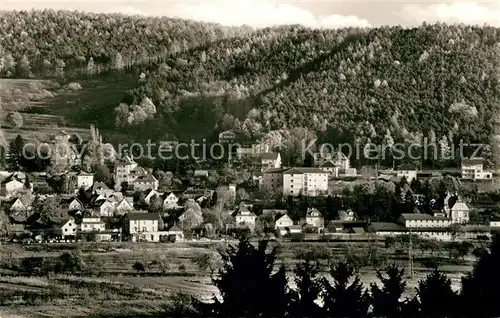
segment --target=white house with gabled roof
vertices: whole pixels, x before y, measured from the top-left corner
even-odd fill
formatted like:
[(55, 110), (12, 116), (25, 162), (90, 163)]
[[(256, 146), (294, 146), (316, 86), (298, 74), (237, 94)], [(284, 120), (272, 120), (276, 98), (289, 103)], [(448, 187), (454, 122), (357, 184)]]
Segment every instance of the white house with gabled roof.
[(308, 208), (306, 215), (305, 222), (308, 225), (320, 228), (324, 227), (324, 218), (322, 214), (315, 208)]
[(159, 192), (158, 191), (154, 189), (149, 189), (151, 190), (148, 190), (144, 200), (146, 204), (148, 204), (149, 206), (151, 198), (153, 198), (155, 196), (159, 197), (160, 199), (163, 195), (163, 193)]
[(89, 173), (82, 171), (77, 175), (76, 176), (76, 185), (78, 189), (82, 188), (86, 190), (92, 187), (94, 183), (94, 175)]
[(261, 165), (263, 170), (267, 169), (268, 168), (281, 168), (281, 157), (280, 153), (264, 153), (262, 154), (261, 155)]
[(332, 162), (334, 161), (328, 160), (321, 164), (319, 167), (322, 171), (326, 172), (335, 177), (338, 177), (339, 173), (339, 167)]
[(177, 196), (172, 192), (170, 194), (166, 196), (163, 202), (164, 209), (166, 210), (179, 208), (178, 201), (179, 201), (179, 197)]
[(398, 169), (396, 173), (397, 177), (402, 178), (404, 176), (409, 184), (412, 180), (417, 178), (417, 170), (415, 166), (411, 164), (402, 164)]

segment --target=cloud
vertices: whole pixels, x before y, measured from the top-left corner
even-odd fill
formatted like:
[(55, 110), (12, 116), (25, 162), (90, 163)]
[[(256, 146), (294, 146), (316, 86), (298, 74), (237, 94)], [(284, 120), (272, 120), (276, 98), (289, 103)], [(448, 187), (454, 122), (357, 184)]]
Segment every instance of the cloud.
[(317, 17), (310, 11), (288, 2), (276, 3), (271, 0), (207, 0), (173, 1), (129, 2), (117, 0), (105, 1), (98, 4), (94, 1), (76, 2), (71, 2), (67, 0), (60, 0), (52, 2), (27, 0), (5, 0), (8, 9), (42, 8), (69, 9), (108, 13), (117, 12), (133, 15), (137, 14), (153, 16), (165, 16), (209, 22), (213, 22), (229, 26), (249, 25), (255, 27), (263, 27), (288, 24), (301, 24), (309, 27), (322, 28), (337, 28), (349, 26), (370, 27), (370, 23), (365, 19), (361, 19), (354, 15), (346, 15), (332, 14), (321, 17)]
[(486, 24), (494, 26), (500, 26), (500, 8), (499, 1), (492, 1), (488, 2), (482, 2), (478, 3), (474, 2), (445, 3), (437, 4), (406, 4), (397, 15), (409, 22), (420, 24), (425, 21), (431, 23), (437, 22), (475, 24), (481, 25)]
[(177, 17), (202, 21), (215, 22), (225, 25), (242, 25), (244, 24), (256, 27), (264, 27), (276, 25), (293, 24), (300, 24), (311, 27), (324, 28), (335, 28), (349, 26), (369, 27), (370, 23), (366, 20), (353, 16), (331, 15), (320, 18), (315, 17), (310, 11), (288, 3), (274, 3), (268, 0), (222, 0), (222, 1), (198, 3), (181, 3), (175, 4), (170, 12)]

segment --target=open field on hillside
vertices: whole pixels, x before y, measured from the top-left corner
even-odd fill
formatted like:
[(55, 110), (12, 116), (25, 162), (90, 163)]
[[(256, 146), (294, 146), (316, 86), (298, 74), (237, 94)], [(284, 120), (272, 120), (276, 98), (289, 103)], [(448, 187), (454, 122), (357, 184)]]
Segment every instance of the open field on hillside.
[[(113, 109), (119, 104), (127, 90), (135, 87), (137, 82), (134, 78), (125, 75), (118, 77), (112, 76), (91, 80), (85, 80), (78, 82), (83, 88), (72, 90), (53, 81), (49, 80), (14, 79), (0, 79), (0, 104), (4, 111), (0, 119), (0, 125), (4, 130), (5, 138), (9, 141), (19, 134), (28, 140), (34, 140), (56, 134), (63, 129), (69, 133), (77, 133), (83, 136), (88, 135), (88, 127), (93, 124), (110, 134), (115, 135), (114, 131), (106, 131), (114, 126)], [(8, 111), (18, 111), (23, 117), (23, 126), (19, 129), (12, 129), (6, 125), (5, 118)]]
[[(14, 271), (4, 270), (0, 278), (0, 287), (3, 295), (0, 307), (0, 317), (6, 317), (10, 314), (15, 314), (25, 317), (49, 316), (54, 317), (104, 317), (119, 313), (123, 316), (134, 316), (157, 313), (168, 303), (169, 297), (178, 293), (184, 293), (206, 300), (217, 294), (215, 287), (211, 285), (209, 273), (201, 271), (193, 260), (202, 253), (216, 253), (217, 249), (226, 247), (227, 243), (218, 242), (202, 243), (151, 244), (145, 243), (102, 243), (71, 245), (58, 244), (17, 246), (5, 245), (0, 248), (3, 262), (20, 263), (23, 258), (32, 257), (55, 258), (65, 251), (69, 251), (77, 247), (82, 252), (85, 263), (94, 269), (92, 273), (81, 276), (53, 274), (48, 277), (34, 277), (18, 276)], [(293, 243), (287, 242), (281, 244), (281, 252), (278, 258), (279, 263), (284, 262), (290, 274), (297, 261), (296, 257), (299, 250), (309, 250), (320, 245), (331, 251), (332, 259), (341, 259), (350, 248), (353, 253), (368, 248), (367, 243)], [(439, 268), (451, 278), (455, 290), (459, 288), (460, 277), (470, 270), (475, 258), (469, 257), (458, 264), (446, 263)], [(414, 295), (418, 280), (425, 276), (429, 269), (419, 263), (419, 259), (424, 253), (416, 249), (414, 273), (413, 277), (408, 279), (407, 295)], [(377, 250), (382, 254), (386, 254), (390, 262), (396, 262), (408, 267), (406, 255), (385, 249), (381, 243), (377, 243)], [(365, 286), (377, 281), (374, 268), (369, 266), (361, 268), (360, 275)], [(153, 260), (164, 259), (168, 265), (168, 269), (163, 273), (155, 266), (151, 265)], [(138, 274), (133, 268), (134, 262), (140, 262), (146, 265), (146, 272)], [(435, 253), (445, 258), (446, 251)]]

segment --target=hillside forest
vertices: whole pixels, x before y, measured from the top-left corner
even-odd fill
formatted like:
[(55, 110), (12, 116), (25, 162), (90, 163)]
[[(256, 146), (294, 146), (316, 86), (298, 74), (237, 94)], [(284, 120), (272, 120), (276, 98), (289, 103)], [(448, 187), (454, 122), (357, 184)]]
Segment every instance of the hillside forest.
[[(215, 137), (221, 130), (232, 129), (251, 139), (264, 139), (275, 145), (288, 143), (288, 151), (296, 150), (297, 140), (318, 138), (322, 142), (358, 144), (374, 143), (391, 147), (398, 142), (404, 145), (437, 143), (441, 154), (452, 152), (460, 142), (485, 144), (482, 154), (491, 166), (499, 161), (500, 134), (498, 130), (500, 101), (499, 86), (500, 34), (498, 28), (460, 25), (424, 24), (417, 28), (387, 27), (368, 29), (355, 28), (315, 30), (299, 26), (286, 26), (253, 30), (249, 28), (228, 28), (217, 25), (165, 18), (153, 18), (57, 11), (47, 11), (11, 12), (0, 14), (0, 76), (10, 78), (40, 78), (71, 82), (79, 81), (85, 91), (85, 82), (113, 73), (117, 82), (122, 74), (133, 75), (138, 81), (133, 89), (123, 89), (122, 98), (106, 111), (116, 119), (101, 129), (113, 129), (120, 132), (139, 131), (141, 127), (155, 127), (153, 139), (172, 133), (181, 139)], [(445, 165), (449, 163), (432, 160)]]

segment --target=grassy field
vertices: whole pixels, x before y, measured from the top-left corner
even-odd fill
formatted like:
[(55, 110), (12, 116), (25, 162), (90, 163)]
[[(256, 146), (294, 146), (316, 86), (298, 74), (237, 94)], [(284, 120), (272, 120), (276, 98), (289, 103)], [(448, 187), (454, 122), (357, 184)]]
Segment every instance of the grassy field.
[[(0, 79), (0, 104), (4, 112), (0, 119), (0, 126), (4, 129), (5, 138), (9, 141), (19, 134), (29, 140), (35, 140), (35, 136), (42, 137), (56, 134), (63, 129), (69, 133), (77, 133), (83, 136), (88, 135), (88, 128), (92, 124), (109, 134), (111, 139), (118, 138), (116, 133), (109, 129), (114, 127), (114, 117), (113, 110), (121, 101), (127, 90), (136, 87), (138, 81), (130, 76), (124, 74), (120, 76), (112, 75), (105, 76), (96, 80), (83, 80), (79, 83), (83, 87), (78, 90), (72, 90), (54, 81), (48, 80), (14, 79)], [(23, 117), (23, 126), (18, 129), (11, 129), (5, 122), (6, 114), (10, 111), (19, 111)]]
[[(162, 310), (173, 294), (183, 293), (207, 300), (217, 294), (216, 288), (211, 285), (208, 271), (201, 271), (193, 260), (202, 253), (216, 253), (217, 249), (225, 247), (227, 243), (212, 243), (140, 244), (118, 243), (116, 244), (90, 244), (78, 245), (87, 266), (94, 269), (91, 274), (81, 276), (53, 274), (48, 277), (32, 277), (20, 276), (15, 272), (4, 269), (0, 277), (0, 289), (2, 293), (0, 308), (0, 317), (8, 317), (13, 314), (19, 317), (108, 317), (117, 314), (133, 316), (156, 313)], [(2, 263), (18, 263), (27, 257), (55, 258), (65, 251), (70, 251), (77, 245), (42, 245), (17, 246), (9, 245), (1, 246)], [(310, 250), (319, 243), (283, 243), (278, 259), (280, 263), (284, 262), (290, 273), (297, 261), (297, 250)], [(448, 263), (440, 267), (452, 280), (455, 289), (459, 288), (460, 278), (464, 273), (471, 270), (474, 258), (470, 257), (455, 264)], [(367, 243), (346, 244), (346, 243), (321, 243), (330, 252), (333, 259), (340, 259), (347, 253), (360, 254), (362, 250), (367, 248)], [(425, 276), (429, 269), (422, 265), (418, 260), (425, 255), (416, 250), (414, 274), (408, 281), (407, 296), (413, 296), (418, 280)], [(404, 266), (408, 265), (406, 256), (378, 245), (377, 253), (387, 255), (390, 262), (397, 262)], [(374, 266), (367, 266), (361, 268), (360, 275), (366, 287), (371, 283), (377, 283)], [(165, 259), (169, 269), (163, 272), (150, 264), (159, 259)], [(138, 274), (133, 268), (133, 264), (138, 261), (146, 265), (146, 272)], [(435, 254), (445, 257), (445, 251)]]

